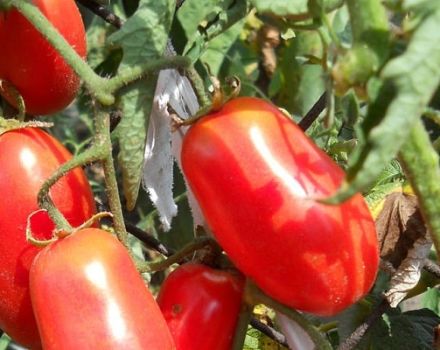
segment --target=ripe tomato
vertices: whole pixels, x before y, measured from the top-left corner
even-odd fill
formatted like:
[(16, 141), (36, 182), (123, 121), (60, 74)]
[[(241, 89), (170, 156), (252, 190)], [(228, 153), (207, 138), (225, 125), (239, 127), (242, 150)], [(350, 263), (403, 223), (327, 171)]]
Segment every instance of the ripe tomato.
[(162, 285), (158, 298), (158, 302), (167, 322), (176, 345), (176, 350), (230, 350), (240, 310), (244, 284), (243, 278), (221, 270), (216, 270), (200, 264), (189, 263), (179, 267), (170, 274)]
[(94, 349), (167, 350), (175, 348), (169, 330), (157, 304), (143, 281), (126, 249), (114, 236), (100, 229), (89, 228), (81, 230), (48, 246), (36, 256), (31, 268), (30, 275), (31, 296), (44, 350)]
[[(27, 216), (38, 209), (37, 200), (37, 194), (42, 184), (57, 168), (71, 157), (70, 153), (54, 138), (41, 130), (33, 128), (29, 128), (8, 132), (0, 136), (0, 192), (2, 196), (0, 203), (0, 328), (10, 335), (14, 340), (32, 348), (37, 348), (40, 342), (37, 328), (33, 314), (28, 287), (30, 264), (40, 249), (26, 242), (25, 232)], [(51, 197), (55, 203), (71, 224), (76, 226), (82, 223), (95, 213), (95, 209), (92, 192), (82, 169), (75, 169), (60, 180), (51, 190)], [(32, 227), (35, 237), (50, 239), (53, 226), (46, 213), (40, 212), (32, 218)]]
[[(73, 100), (77, 93), (80, 82), (77, 76), (64, 60), (46, 40), (16, 9), (5, 12), (0, 12), (0, 45), (1, 49), (0, 62), (0, 78), (8, 81), (17, 88), (24, 99), (26, 106), (26, 111), (31, 114), (51, 114), (63, 109)], [(85, 31), (81, 16), (74, 0), (33, 0), (33, 2), (81, 57), (86, 57), (86, 42)], [(14, 99), (10, 97), (6, 89), (2, 89), (0, 83), (0, 93), (14, 106)]]
[(182, 166), (187, 179), (216, 238), (236, 265), (270, 296), (294, 308), (320, 315), (332, 315), (352, 304), (368, 292), (374, 281), (378, 266), (378, 245), (374, 222), (360, 193), (339, 206), (324, 205), (313, 199), (327, 197), (337, 190), (344, 178), (344, 172), (299, 129), (294, 123), (271, 104), (257, 98), (239, 98), (229, 102), (219, 111), (203, 118), (192, 126), (184, 138), (182, 149)]

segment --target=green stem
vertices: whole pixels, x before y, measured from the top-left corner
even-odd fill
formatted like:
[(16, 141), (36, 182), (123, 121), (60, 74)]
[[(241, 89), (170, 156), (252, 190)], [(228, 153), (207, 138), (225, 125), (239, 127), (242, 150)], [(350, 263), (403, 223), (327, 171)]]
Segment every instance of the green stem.
[(57, 209), (49, 195), (50, 188), (61, 178), (70, 171), (75, 168), (83, 165), (83, 164), (92, 162), (100, 159), (101, 154), (99, 147), (93, 147), (78, 155), (65, 163), (54, 172), (49, 179), (46, 180), (42, 186), (38, 194), (38, 201), (39, 207), (46, 210), (58, 229), (69, 231), (73, 229), (61, 212)]
[(23, 98), (19, 92), (12, 84), (5, 80), (0, 79), (0, 85), (3, 85), (6, 89), (8, 93), (15, 101), (15, 103), (17, 107), (18, 113), (15, 117), (14, 119), (16, 119), (22, 123), (25, 119), (26, 115), (25, 114), (25, 103), (23, 99)]
[(320, 332), (326, 333), (333, 330), (336, 330), (339, 324), (339, 322), (337, 321), (332, 321), (334, 322), (330, 322), (320, 325), (318, 329), (319, 329)]
[[(232, 350), (242, 350), (244, 344), (249, 323), (252, 317), (253, 305), (249, 304), (246, 300), (245, 292), (243, 294), (243, 298), (239, 315), (236, 327), (233, 341), (232, 346)], [(246, 291), (247, 286), (249, 279), (246, 279), (245, 289)]]
[(295, 310), (288, 307), (276, 301), (267, 295), (254, 284), (250, 283), (246, 285), (245, 293), (249, 303), (254, 305), (259, 304), (264, 304), (273, 309), (285, 315), (300, 325), (309, 336), (314, 343), (317, 350), (332, 350), (332, 346), (330, 344), (318, 329), (305, 318), (305, 317)]
[(189, 58), (181, 56), (171, 56), (153, 60), (127, 69), (126, 69), (115, 76), (105, 81), (105, 89), (112, 93), (132, 82), (139, 79), (149, 72), (172, 68), (187, 68), (191, 66), (191, 61)]
[(116, 178), (116, 174), (112, 152), (112, 148), (110, 130), (110, 114), (103, 106), (99, 106), (95, 112), (95, 127), (96, 131), (95, 138), (95, 142), (104, 156), (101, 158), (104, 172), (105, 187), (110, 209), (113, 215), (114, 230), (119, 240), (128, 248), (127, 234), (120, 199), (118, 186)]
[(418, 120), (412, 129), (409, 137), (404, 144), (400, 151), (399, 156), (402, 166), (407, 177), (418, 198), (420, 208), (426, 224), (433, 240), (438, 256), (440, 256), (440, 200), (440, 174), (439, 157), (432, 145), (428, 134), (423, 125), (422, 121)]
[(185, 74), (191, 83), (200, 104), (200, 109), (206, 108), (207, 107), (211, 105), (211, 100), (206, 91), (204, 82), (203, 80), (198, 73), (196, 69), (192, 66), (189, 67), (189, 68), (185, 70)]
[(211, 237), (204, 237), (196, 238), (193, 242), (189, 243), (180, 250), (171, 256), (169, 258), (154, 262), (150, 262), (138, 261), (137, 266), (138, 271), (142, 273), (149, 272), (160, 271), (165, 269), (174, 264), (182, 261), (187, 256), (192, 254), (198, 250), (203, 248), (209, 245), (217, 244)]

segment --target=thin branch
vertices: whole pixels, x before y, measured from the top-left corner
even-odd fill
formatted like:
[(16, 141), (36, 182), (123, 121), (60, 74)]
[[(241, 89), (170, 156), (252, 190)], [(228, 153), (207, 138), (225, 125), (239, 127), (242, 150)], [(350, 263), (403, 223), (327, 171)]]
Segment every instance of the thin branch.
[(424, 262), (424, 269), (428, 272), (434, 275), (438, 278), (440, 278), (440, 266), (436, 263), (427, 258)]
[(164, 256), (168, 257), (174, 254), (175, 252), (174, 250), (166, 246), (158, 240), (151, 234), (126, 221), (126, 228), (128, 232), (140, 240), (149, 248), (155, 250)]
[(289, 347), (286, 341), (286, 339), (284, 335), (273, 328), (263, 323), (253, 316), (250, 321), (251, 326), (270, 338), (276, 342), (288, 348)]
[(104, 6), (99, 4), (92, 0), (75, 0), (78, 2), (108, 23), (119, 29), (123, 26), (124, 22), (122, 19), (110, 11)]
[(176, 263), (181, 263), (185, 261), (186, 257), (207, 246), (212, 245), (217, 245), (214, 239), (206, 236), (202, 237), (199, 237), (194, 240), (186, 245), (181, 249), (167, 259), (160, 259), (156, 261), (151, 262), (139, 261), (136, 263), (138, 271), (142, 273), (147, 273), (163, 270)]
[(327, 94), (328, 93), (324, 92), (317, 101), (307, 113), (300, 121), (297, 125), (304, 131), (306, 131), (319, 116), (324, 109), (326, 108), (327, 102)]
[(364, 322), (338, 347), (338, 350), (350, 350), (354, 349), (361, 340), (366, 333), (374, 323), (378, 321), (381, 317), (388, 309), (389, 305), (386, 299), (383, 299), (375, 308), (370, 314)]

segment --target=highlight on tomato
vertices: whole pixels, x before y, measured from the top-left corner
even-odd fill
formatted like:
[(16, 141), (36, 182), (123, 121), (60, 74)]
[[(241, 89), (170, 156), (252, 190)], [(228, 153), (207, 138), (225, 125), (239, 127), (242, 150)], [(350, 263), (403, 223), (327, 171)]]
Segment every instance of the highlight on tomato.
[[(15, 9), (5, 12), (0, 12), (0, 45), (1, 49), (0, 62), (0, 80), (4, 80), (13, 85), (23, 97), (27, 113), (35, 115), (42, 115), (51, 114), (61, 110), (71, 103), (77, 94), (80, 84), (79, 78), (61, 56), (24, 16)], [(86, 58), (86, 40), (85, 31), (81, 16), (74, 0), (32, 0), (32, 2), (53, 25), (64, 38), (82, 58)], [(16, 101), (6, 84), (0, 84), (0, 94), (12, 105), (16, 106)]]
[(89, 228), (80, 230), (45, 247), (36, 257), (30, 270), (30, 286), (32, 302), (41, 336), (43, 348), (47, 350), (101, 349), (160, 350), (168, 350), (175, 349), (169, 330), (156, 302), (143, 281), (125, 247), (111, 234), (100, 229)]
[(214, 269), (201, 264), (187, 263), (175, 269), (165, 280), (159, 293), (157, 301), (167, 322), (176, 345), (176, 350), (202, 350), (206, 349), (215, 350), (231, 350), (240, 310), (244, 284), (242, 276), (226, 271)]
[[(38, 209), (37, 194), (42, 184), (54, 171), (71, 158), (69, 151), (53, 137), (40, 129), (32, 128), (26, 128), (4, 133), (0, 137), (0, 192), (2, 196), (0, 203), (0, 328), (15, 340), (25, 346), (35, 349), (40, 347), (40, 339), (32, 308), (29, 291), (29, 271), (31, 263), (40, 249), (26, 241), (26, 224), (28, 216)], [(78, 226), (91, 217), (96, 211), (92, 192), (82, 168), (77, 168), (64, 176), (51, 188), (50, 195), (55, 204), (73, 226)], [(34, 235), (40, 239), (51, 239), (54, 226), (46, 213), (40, 212), (32, 217), (31, 224)]]
[(183, 170), (189, 184), (215, 237), (237, 267), (253, 280), (262, 290), (275, 299), (291, 307), (319, 315), (333, 315), (356, 302), (368, 292), (376, 277), (379, 259), (375, 225), (363, 197), (359, 193), (342, 204), (334, 206), (322, 204), (316, 200), (330, 196), (338, 189), (344, 179), (344, 171), (310, 140), (295, 123), (271, 104), (261, 99), (244, 97), (231, 100), (220, 110), (200, 119), (189, 130), (184, 139), (181, 153)]

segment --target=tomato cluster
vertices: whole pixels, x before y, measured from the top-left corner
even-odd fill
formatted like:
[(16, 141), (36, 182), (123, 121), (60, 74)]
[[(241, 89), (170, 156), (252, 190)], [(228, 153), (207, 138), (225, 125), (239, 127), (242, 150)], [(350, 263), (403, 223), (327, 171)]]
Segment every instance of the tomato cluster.
[[(71, 103), (78, 91), (80, 83), (79, 78), (60, 55), (49, 43), (15, 8), (7, 12), (0, 12), (0, 81), (5, 80), (15, 88), (20, 93), (24, 100), (27, 113), (35, 115), (51, 114), (61, 110)], [(83, 59), (86, 55), (86, 42), (85, 31), (81, 16), (74, 0), (32, 0), (34, 4)], [(0, 94), (16, 107), (16, 101), (7, 84), (2, 83), (0, 87)]]
[[(56, 139), (39, 129), (25, 128), (0, 134), (0, 191), (3, 195), (0, 206), (0, 328), (17, 341), (34, 349), (119, 348), (161, 350), (195, 350), (200, 349), (227, 350), (231, 348), (244, 293), (244, 275), (192, 263), (174, 269), (163, 284), (156, 304), (125, 247), (112, 235), (100, 229), (88, 228), (73, 232), (42, 249), (27, 242), (25, 232), (28, 220), (34, 237), (38, 239), (52, 238), (54, 227), (46, 212), (37, 212), (37, 195), (44, 181), (72, 156)], [(375, 279), (379, 261), (377, 239), (373, 220), (362, 196), (358, 194), (340, 205), (327, 205), (319, 200), (332, 195), (342, 185), (344, 172), (300, 130), (298, 126), (271, 104), (257, 98), (236, 98), (194, 124), (185, 136), (181, 155), (184, 174), (216, 239), (238, 269), (274, 299), (291, 307), (323, 316), (334, 315), (357, 301), (369, 291)], [(11, 85), (21, 94), (29, 114), (50, 114), (65, 108), (77, 94), (80, 82), (73, 70), (37, 30), (15, 9), (0, 13), (0, 95), (16, 106)], [(96, 212), (91, 189), (82, 170), (74, 169), (51, 188), (50, 198), (72, 226), (79, 226)], [(82, 58), (86, 56), (86, 40), (81, 16), (73, 0), (31, 0)]]
[[(70, 153), (54, 138), (41, 130), (33, 128), (26, 128), (8, 132), (0, 136), (0, 191), (3, 197), (0, 203), (0, 263), (2, 267), (0, 275), (0, 328), (5, 331), (13, 338), (23, 344), (32, 348), (37, 348), (40, 341), (32, 309), (29, 291), (29, 271), (33, 260), (40, 249), (26, 241), (25, 229), (28, 216), (38, 209), (37, 200), (37, 194), (42, 184), (54, 171), (71, 158)], [(81, 224), (96, 212), (92, 193), (84, 173), (81, 169), (76, 169), (62, 178), (51, 190), (50, 195), (55, 204), (73, 226), (77, 226)], [(31, 224), (32, 231), (36, 238), (43, 239), (51, 239), (53, 226), (46, 213), (40, 212), (32, 217)]]

